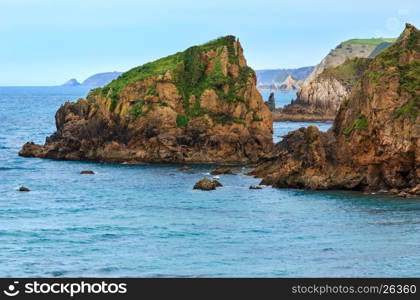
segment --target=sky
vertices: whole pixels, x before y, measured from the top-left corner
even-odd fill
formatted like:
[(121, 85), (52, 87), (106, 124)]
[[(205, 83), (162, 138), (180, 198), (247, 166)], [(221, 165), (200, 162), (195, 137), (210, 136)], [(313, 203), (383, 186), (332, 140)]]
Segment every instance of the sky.
[(125, 71), (142, 64), (224, 35), (235, 35), (240, 39), (249, 65), (255, 69), (293, 68), (317, 64), (328, 52), (342, 41), (353, 38), (397, 37), (407, 22), (420, 27), (420, 0), (371, 1), (363, 0), (342, 1), (272, 0), (247, 1), (225, 0), (196, 1), (192, 0), (71, 0), (0, 0), (0, 86), (59, 85), (73, 77), (81, 81), (96, 73), (111, 71)]

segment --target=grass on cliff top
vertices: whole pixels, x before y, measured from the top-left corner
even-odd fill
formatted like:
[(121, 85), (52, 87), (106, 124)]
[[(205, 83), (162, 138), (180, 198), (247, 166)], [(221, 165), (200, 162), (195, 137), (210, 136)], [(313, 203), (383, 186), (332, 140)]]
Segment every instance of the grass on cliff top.
[(222, 46), (228, 46), (235, 41), (235, 36), (225, 36), (206, 43), (202, 45), (191, 47), (184, 51), (165, 57), (159, 59), (134, 68), (124, 73), (103, 88), (103, 93), (106, 94), (111, 89), (114, 93), (118, 92), (123, 88), (132, 83), (150, 76), (160, 75), (164, 74), (168, 71), (173, 71), (179, 68), (184, 61), (186, 56), (193, 48), (197, 51), (207, 51), (212, 49), (216, 49)]
[(376, 46), (382, 43), (387, 42), (392, 43), (396, 41), (398, 39), (394, 38), (371, 38), (369, 39), (351, 39), (346, 41), (342, 43), (342, 45), (355, 44), (359, 44), (372, 45)]
[(364, 58), (354, 58), (356, 59), (348, 60), (339, 66), (335, 67), (326, 68), (320, 75), (321, 78), (333, 78), (348, 85), (353, 86), (357, 81), (363, 73), (368, 67), (372, 59)]

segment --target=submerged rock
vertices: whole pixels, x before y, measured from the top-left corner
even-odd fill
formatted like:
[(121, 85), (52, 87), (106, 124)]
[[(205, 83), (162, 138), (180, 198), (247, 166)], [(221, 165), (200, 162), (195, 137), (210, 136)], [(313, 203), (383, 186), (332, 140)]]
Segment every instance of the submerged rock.
[(214, 175), (219, 175), (223, 174), (228, 175), (234, 175), (234, 172), (233, 174), (232, 169), (228, 168), (218, 168), (214, 170), (209, 174)]
[(79, 173), (81, 174), (93, 174), (91, 175), (95, 174), (95, 172), (91, 170), (84, 170)]
[(183, 166), (177, 169), (179, 170), (186, 171), (186, 170), (190, 170), (193, 168), (188, 166)]
[(104, 87), (91, 90), (86, 99), (79, 99), (76, 103), (66, 102), (56, 113), (56, 132), (47, 138), (44, 146), (26, 143), (18, 154), (22, 156), (72, 160), (92, 160), (112, 162), (137, 161), (145, 162), (202, 163), (210, 162), (227, 163), (242, 163), (255, 162), (272, 151), (272, 116), (256, 87), (256, 77), (254, 71), (247, 65), (241, 45), (234, 36), (226, 36), (199, 46), (191, 47), (184, 51), (135, 68), (125, 73)]
[(207, 191), (216, 189), (216, 187), (220, 187), (223, 186), (219, 181), (215, 180), (212, 181), (207, 178), (203, 178), (194, 185), (193, 189), (198, 189)]
[(256, 190), (262, 189), (262, 187), (253, 185), (252, 184), (249, 188), (249, 189)]
[(257, 167), (251, 174), (264, 178), (261, 183), (278, 187), (288, 187), (312, 189), (396, 190), (418, 191), (414, 188), (419, 185), (420, 171), (420, 128), (418, 120), (420, 101), (418, 88), (420, 84), (420, 51), (418, 46), (420, 42), (420, 33), (414, 26), (407, 24), (406, 28), (397, 41), (373, 59), (348, 98), (342, 103), (332, 128), (326, 133), (320, 132), (316, 126), (311, 126), (291, 132), (279, 143), (275, 147), (273, 156)]
[(18, 191), (25, 192), (29, 192), (30, 190), (30, 189), (24, 186), (21, 186), (18, 190)]

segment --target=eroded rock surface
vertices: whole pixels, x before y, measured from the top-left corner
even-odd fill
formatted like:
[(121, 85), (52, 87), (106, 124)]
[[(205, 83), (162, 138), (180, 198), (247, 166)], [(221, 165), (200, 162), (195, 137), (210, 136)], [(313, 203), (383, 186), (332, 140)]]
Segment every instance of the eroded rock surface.
[(272, 116), (256, 88), (256, 79), (254, 71), (247, 66), (240, 43), (232, 36), (227, 36), (200, 46), (195, 46), (186, 50), (130, 70), (103, 88), (92, 89), (86, 99), (80, 99), (76, 103), (66, 102), (56, 113), (56, 132), (46, 139), (45, 145), (37, 145), (30, 142), (25, 144), (19, 153), (21, 156), (73, 160), (95, 160), (113, 162), (195, 162), (244, 163), (257, 161), (272, 150)]
[(326, 133), (321, 132), (314, 126), (297, 130), (290, 133), (276, 146), (272, 157), (257, 167), (251, 174), (264, 178), (261, 183), (278, 187), (291, 187), (313, 189), (393, 190), (393, 194), (403, 190), (404, 193), (419, 194), (420, 162), (420, 126), (418, 118), (420, 107), (420, 34), (414, 26), (407, 24), (406, 28), (399, 38), (394, 44), (374, 58), (347, 100), (342, 103), (332, 128)]

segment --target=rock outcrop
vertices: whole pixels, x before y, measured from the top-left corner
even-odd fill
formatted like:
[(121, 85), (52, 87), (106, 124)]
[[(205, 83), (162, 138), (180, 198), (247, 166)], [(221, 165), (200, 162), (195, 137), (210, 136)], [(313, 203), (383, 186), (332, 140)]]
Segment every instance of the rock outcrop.
[(268, 102), (267, 100), (265, 103), (270, 111), (272, 112), (275, 111), (276, 107), (275, 97), (273, 92), (271, 92), (269, 96)]
[(63, 84), (61, 85), (64, 86), (72, 86), (70, 87), (76, 86), (80, 86), (81, 84), (74, 78), (69, 80)]
[(256, 70), (257, 80), (257, 88), (260, 90), (276, 90), (279, 85), (286, 80), (288, 76), (292, 76), (297, 82), (303, 82), (312, 72), (314, 70), (314, 66), (310, 66), (308, 67), (303, 67), (295, 69), (282, 69), (260, 70)]
[(307, 121), (311, 120), (318, 121), (325, 121), (334, 120), (339, 107), (343, 100), (348, 97), (352, 89), (368, 66), (371, 59), (365, 58), (357, 58), (347, 61), (336, 67), (327, 68), (314, 79), (301, 88), (297, 94), (297, 99), (293, 100), (291, 104), (277, 110), (275, 115), (275, 119), (290, 119), (298, 121)]
[(27, 142), (19, 152), (20, 156), (73, 160), (93, 160), (113, 162), (137, 161), (142, 162), (199, 162), (242, 163), (255, 162), (272, 150), (272, 116), (256, 88), (256, 79), (254, 71), (248, 67), (239, 41), (232, 36), (226, 36), (200, 46), (194, 46), (184, 51), (135, 68), (125, 73), (104, 87), (91, 90), (86, 99), (80, 99), (76, 103), (66, 102), (56, 113), (56, 132), (46, 139), (45, 146)]
[(310, 75), (304, 82), (297, 94), (297, 99), (292, 101), (291, 104), (277, 110), (274, 116), (275, 120), (308, 121), (333, 121), (340, 105), (349, 95), (355, 83), (366, 68), (370, 59), (388, 47), (394, 39), (356, 39), (343, 42), (334, 49), (318, 64)]
[(322, 133), (314, 126), (299, 129), (288, 134), (281, 142), (277, 144), (272, 158), (259, 165), (251, 174), (264, 178), (261, 183), (278, 187), (289, 187), (313, 189), (393, 190), (410, 194), (419, 194), (420, 162), (420, 126), (418, 118), (420, 107), (420, 33), (414, 26), (407, 24), (406, 28), (397, 41), (391, 46), (374, 58), (349, 97), (341, 105), (333, 126), (328, 132)]
[(301, 83), (299, 82), (294, 78), (290, 75), (288, 75), (288, 76), (284, 81), (279, 84), (275, 83), (274, 86), (274, 88), (278, 90), (287, 91), (297, 90), (301, 87), (300, 86)]
[(203, 178), (194, 185), (193, 189), (197, 189), (207, 191), (214, 190), (218, 187), (224, 186), (218, 181), (216, 180), (210, 180), (207, 178)]

